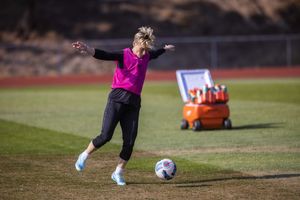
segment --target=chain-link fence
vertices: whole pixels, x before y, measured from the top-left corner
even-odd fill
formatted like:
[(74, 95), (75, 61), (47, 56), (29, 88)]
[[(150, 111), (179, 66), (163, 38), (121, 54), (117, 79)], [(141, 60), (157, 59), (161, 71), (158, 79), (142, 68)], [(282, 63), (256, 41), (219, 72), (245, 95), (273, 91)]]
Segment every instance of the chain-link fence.
[[(300, 66), (300, 35), (257, 35), (253, 36), (235, 36), (213, 37), (187, 37), (165, 38), (158, 38), (157, 44), (176, 44), (176, 52), (167, 54), (163, 59), (159, 59), (152, 62), (151, 66), (156, 69), (167, 69), (190, 68), (208, 67), (211, 68), (229, 68), (254, 67), (296, 66)], [(88, 41), (92, 44), (100, 48), (115, 49), (121, 49), (129, 45), (131, 41), (127, 39), (122, 39), (118, 40), (98, 40)]]
[[(187, 37), (165, 38), (158, 38), (157, 43), (157, 48), (166, 44), (172, 44), (176, 45), (176, 51), (167, 53), (158, 59), (154, 60), (150, 63), (150, 68), (162, 70), (197, 68), (234, 68), (253, 67), (300, 66), (300, 35), (265, 35), (263, 36), (239, 36), (217, 37)], [(7, 43), (0, 43), (0, 72), (1, 76), (20, 76), (43, 75), (80, 74), (92, 74), (111, 73), (115, 66), (114, 62), (99, 61), (88, 57), (79, 55), (71, 46), (71, 41), (62, 41), (64, 42), (24, 43), (17, 44)], [(89, 45), (109, 51), (114, 50), (120, 50), (131, 45), (133, 39), (109, 39), (105, 40), (85, 40)]]

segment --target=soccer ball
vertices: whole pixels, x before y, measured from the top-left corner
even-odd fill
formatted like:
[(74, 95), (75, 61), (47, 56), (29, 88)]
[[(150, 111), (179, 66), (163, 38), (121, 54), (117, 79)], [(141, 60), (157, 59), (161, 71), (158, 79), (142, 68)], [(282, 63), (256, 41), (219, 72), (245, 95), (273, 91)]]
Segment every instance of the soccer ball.
[(172, 160), (168, 159), (164, 159), (162, 160), (161, 160), (156, 163), (155, 170), (156, 175), (161, 179), (165, 180), (169, 180), (173, 178), (175, 178), (174, 177), (176, 173), (176, 165)]

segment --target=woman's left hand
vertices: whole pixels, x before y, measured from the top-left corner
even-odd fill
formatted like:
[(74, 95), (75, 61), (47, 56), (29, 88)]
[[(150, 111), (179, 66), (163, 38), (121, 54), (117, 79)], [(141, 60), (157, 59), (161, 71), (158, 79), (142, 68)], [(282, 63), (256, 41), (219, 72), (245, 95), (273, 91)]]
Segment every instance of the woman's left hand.
[(77, 49), (81, 54), (85, 54), (93, 56), (95, 53), (95, 49), (82, 42), (78, 41), (73, 43), (72, 44), (73, 48)]
[(174, 45), (166, 44), (164, 47), (165, 50), (175, 51), (175, 46)]

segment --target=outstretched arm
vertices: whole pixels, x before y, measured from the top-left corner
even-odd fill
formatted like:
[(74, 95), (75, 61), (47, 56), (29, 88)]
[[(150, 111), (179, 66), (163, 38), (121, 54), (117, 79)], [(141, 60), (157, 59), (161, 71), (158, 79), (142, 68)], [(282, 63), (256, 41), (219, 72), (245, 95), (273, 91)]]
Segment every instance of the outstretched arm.
[(109, 60), (122, 61), (123, 60), (123, 56), (122, 52), (108, 52), (98, 49), (93, 48), (82, 42), (77, 41), (77, 42), (72, 43), (72, 46), (80, 52), (80, 53), (92, 56), (96, 58), (97, 59), (105, 60)]
[(175, 50), (175, 46), (173, 45), (165, 45), (164, 48), (163, 48), (153, 51), (148, 52), (150, 53), (150, 59), (155, 59), (161, 55), (167, 50), (173, 51)]

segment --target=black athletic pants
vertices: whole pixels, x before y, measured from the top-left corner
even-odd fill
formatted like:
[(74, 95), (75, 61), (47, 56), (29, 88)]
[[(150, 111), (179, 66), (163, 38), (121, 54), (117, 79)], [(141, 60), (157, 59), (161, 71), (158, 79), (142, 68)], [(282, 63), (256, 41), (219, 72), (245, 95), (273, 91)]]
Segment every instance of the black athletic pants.
[(119, 121), (121, 126), (122, 132), (123, 144), (122, 149), (120, 153), (120, 158), (127, 161), (130, 159), (137, 134), (139, 114), (140, 106), (133, 106), (133, 105), (116, 102), (110, 99), (109, 99), (105, 109), (102, 127), (101, 134), (92, 140), (93, 144), (96, 148), (99, 148), (105, 144), (106, 142), (110, 141), (114, 133), (115, 127)]

